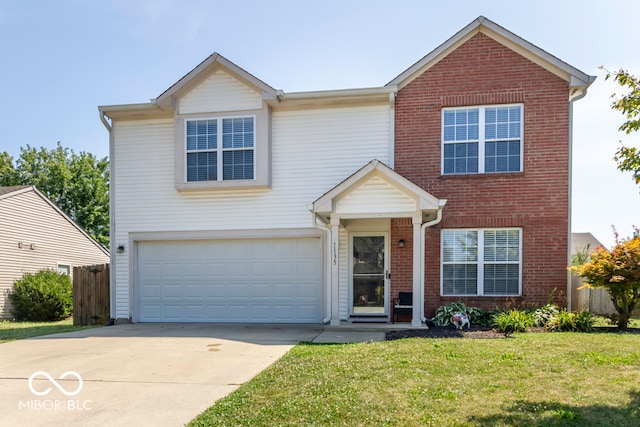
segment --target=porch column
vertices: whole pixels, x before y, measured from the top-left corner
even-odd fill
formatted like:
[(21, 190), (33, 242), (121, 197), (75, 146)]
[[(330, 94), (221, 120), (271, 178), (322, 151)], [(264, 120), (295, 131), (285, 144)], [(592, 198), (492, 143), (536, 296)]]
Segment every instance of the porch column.
[(339, 243), (339, 236), (340, 218), (338, 217), (332, 216), (330, 221), (331, 227), (331, 259), (329, 260), (331, 265), (331, 320), (330, 322), (331, 326), (340, 326), (339, 307)]
[(421, 236), (420, 230), (422, 222), (422, 214), (412, 216), (413, 232), (413, 306), (412, 319), (411, 323), (412, 327), (418, 327), (422, 325), (421, 314), (421, 307), (424, 303), (423, 298), (423, 285), (420, 281), (421, 275), (421, 270), (423, 262), (421, 258), (421, 244), (420, 240)]

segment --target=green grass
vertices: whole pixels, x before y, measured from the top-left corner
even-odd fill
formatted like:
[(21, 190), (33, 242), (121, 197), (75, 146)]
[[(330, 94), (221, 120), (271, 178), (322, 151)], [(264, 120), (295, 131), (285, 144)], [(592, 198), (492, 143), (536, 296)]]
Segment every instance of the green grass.
[(640, 335), (620, 333), (525, 333), (502, 339), (433, 339), (415, 338), (384, 342), (338, 345), (300, 344), (262, 373), (191, 421), (190, 426), (492, 426), (637, 426), (640, 418)]
[(58, 322), (17, 322), (5, 320), (5, 321), (0, 320), (0, 343), (51, 334), (75, 331), (88, 328), (88, 327), (73, 326), (73, 319), (69, 318)]

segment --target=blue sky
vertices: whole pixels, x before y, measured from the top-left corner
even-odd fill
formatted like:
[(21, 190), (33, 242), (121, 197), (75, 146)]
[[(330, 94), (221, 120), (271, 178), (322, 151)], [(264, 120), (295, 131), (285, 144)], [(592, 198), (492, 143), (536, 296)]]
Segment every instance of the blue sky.
[(613, 83), (604, 81), (604, 72), (598, 69), (599, 64), (613, 70), (623, 67), (640, 75), (640, 61), (635, 48), (640, 3), (636, 0), (582, 1), (539, 0), (530, 2), (476, 0), (443, 2), (398, 0), (259, 1), (127, 0), (102, 1), (68, 0), (0, 0), (0, 79), (5, 97), (0, 106), (0, 150), (17, 157), (21, 146), (54, 147), (58, 140), (63, 146), (104, 156), (108, 155), (108, 134), (99, 120), (97, 106), (145, 102), (156, 97), (213, 52), (217, 52), (275, 88), (286, 92), (383, 86), (481, 14), (582, 71), (598, 77), (585, 98), (574, 105), (573, 231), (590, 231), (609, 247), (614, 242), (610, 226), (614, 223), (623, 236), (631, 234), (633, 224), (640, 225), (640, 187), (616, 169), (612, 157), (621, 140), (639, 146), (640, 134), (628, 137), (616, 131), (624, 118), (610, 108), (610, 96), (617, 88)]

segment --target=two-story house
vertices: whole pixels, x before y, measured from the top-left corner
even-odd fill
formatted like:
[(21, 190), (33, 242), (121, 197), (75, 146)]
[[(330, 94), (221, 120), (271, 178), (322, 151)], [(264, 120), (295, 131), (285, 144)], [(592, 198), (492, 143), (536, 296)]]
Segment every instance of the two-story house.
[(392, 300), (402, 291), (413, 292), (412, 325), (418, 326), (440, 305), (461, 299), (486, 309), (504, 305), (508, 298), (542, 305), (553, 292), (557, 298), (567, 297), (570, 217), (572, 102), (584, 96), (594, 78), (582, 72), (481, 16), (383, 87), (289, 94), (275, 89), (216, 53), (148, 104), (100, 106), (101, 117), (109, 131), (112, 175), (112, 316), (120, 321), (151, 322), (339, 323), (345, 321), (390, 321)]

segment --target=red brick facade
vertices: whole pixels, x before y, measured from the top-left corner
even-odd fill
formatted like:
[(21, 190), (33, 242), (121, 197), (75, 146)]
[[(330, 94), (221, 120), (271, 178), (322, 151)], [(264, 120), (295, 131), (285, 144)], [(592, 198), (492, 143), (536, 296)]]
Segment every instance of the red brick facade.
[[(558, 297), (566, 294), (567, 270), (569, 195), (569, 87), (567, 82), (482, 33), (478, 33), (399, 91), (395, 108), (395, 170), (436, 197), (448, 200), (441, 223), (426, 232), (425, 277), (425, 312), (429, 317), (438, 306), (463, 299), (469, 304), (487, 309), (506, 305), (507, 298), (483, 297), (465, 298), (440, 296), (440, 229), (446, 228), (521, 227), (523, 240), (522, 275), (522, 303), (544, 304), (556, 288)], [(441, 112), (443, 107), (470, 106), (521, 102), (524, 106), (524, 131), (523, 172), (441, 176)], [(405, 240), (407, 246), (393, 250), (392, 261), (393, 276), (391, 294), (394, 298), (400, 289), (412, 289), (412, 226), (409, 220), (392, 220), (391, 241)]]

